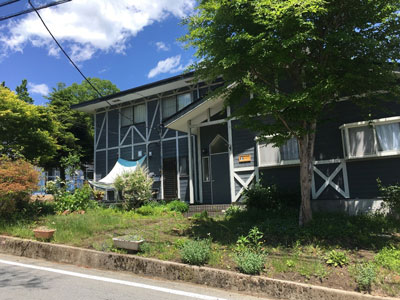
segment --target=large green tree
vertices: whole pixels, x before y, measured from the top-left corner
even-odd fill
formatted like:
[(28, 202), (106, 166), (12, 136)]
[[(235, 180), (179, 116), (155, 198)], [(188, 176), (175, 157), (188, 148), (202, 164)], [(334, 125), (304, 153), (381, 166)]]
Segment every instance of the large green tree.
[[(81, 164), (91, 163), (93, 160), (93, 137), (94, 133), (93, 128), (93, 118), (88, 114), (72, 110), (71, 105), (99, 98), (99, 94), (90, 86), (88, 82), (84, 80), (81, 84), (74, 83), (68, 87), (63, 83), (59, 83), (48, 96), (49, 101), (48, 106), (54, 114), (61, 125), (58, 138), (58, 142), (61, 146), (57, 153), (54, 160), (48, 165), (52, 167), (59, 167), (61, 170), (61, 176), (64, 177), (64, 165), (60, 164), (61, 158), (67, 157), (71, 154), (79, 156)], [(89, 78), (90, 82), (92, 83), (102, 96), (104, 96), (118, 92), (119, 90), (114, 84), (107, 80), (103, 80), (96, 78)]]
[(56, 137), (58, 134), (58, 124), (51, 113), (48, 108), (27, 103), (20, 99), (15, 93), (4, 87), (0, 86), (0, 154), (11, 156), (17, 153), (22, 154), (25, 158), (38, 164), (43, 165), (50, 161), (56, 153), (58, 146)]
[(15, 92), (16, 90), (16, 93), (20, 99), (30, 104), (33, 104), (34, 100), (30, 97), (27, 86), (27, 82), (28, 83), (26, 79), (23, 79), (20, 85), (16, 87)]
[[(310, 200), (315, 135), (317, 122), (323, 112), (344, 96), (359, 98), (386, 93), (397, 92), (395, 84), (396, 80), (395, 73), (400, 56), (400, 22), (399, 17), (400, 1), (395, 0), (209, 0), (201, 0), (196, 13), (185, 21), (190, 32), (181, 39), (195, 48), (198, 61), (194, 66), (199, 78), (213, 80), (222, 75), (225, 81), (225, 87), (231, 85), (230, 89), (220, 90), (226, 97), (226, 104), (238, 106), (234, 115), (240, 119), (242, 124), (259, 133), (260, 136), (272, 136), (270, 141), (278, 145), (292, 137), (296, 137), (299, 145), (300, 167), (301, 203), (299, 221), (300, 225), (307, 223), (312, 219)], [(248, 95), (252, 95), (251, 100), (245, 103), (238, 104), (239, 100)]]

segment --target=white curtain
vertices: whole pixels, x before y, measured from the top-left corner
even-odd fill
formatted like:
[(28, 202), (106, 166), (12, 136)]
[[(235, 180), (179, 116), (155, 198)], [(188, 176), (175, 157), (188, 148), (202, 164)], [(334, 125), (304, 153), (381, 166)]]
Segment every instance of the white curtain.
[(378, 141), (379, 147), (381, 151), (396, 150), (400, 150), (400, 124), (398, 123), (391, 123), (393, 124), (388, 124), (378, 125), (375, 127)]
[(362, 126), (364, 127), (348, 128), (350, 144), (350, 156), (357, 157), (375, 153), (374, 146), (374, 136), (372, 128), (369, 126)]
[(142, 104), (134, 106), (134, 122), (137, 123), (145, 122), (146, 114), (146, 108), (145, 104)]
[(189, 93), (185, 93), (187, 94), (182, 94), (177, 96), (178, 106), (178, 111), (182, 109), (191, 103), (191, 94)]
[(281, 157), (282, 160), (295, 160), (299, 159), (298, 143), (296, 138), (292, 138), (285, 143), (285, 144), (280, 147)]
[(259, 148), (260, 158), (260, 165), (269, 165), (278, 164), (280, 161), (280, 152), (278, 147), (274, 147), (273, 144), (260, 143)]
[(163, 111), (162, 112), (163, 118), (166, 118), (172, 115), (176, 112), (176, 97), (174, 96), (175, 97), (171, 97), (163, 99), (162, 103), (162, 107)]
[(126, 107), (121, 109), (121, 126), (128, 126), (132, 124), (133, 122), (132, 118), (133, 118), (132, 106), (128, 107)]

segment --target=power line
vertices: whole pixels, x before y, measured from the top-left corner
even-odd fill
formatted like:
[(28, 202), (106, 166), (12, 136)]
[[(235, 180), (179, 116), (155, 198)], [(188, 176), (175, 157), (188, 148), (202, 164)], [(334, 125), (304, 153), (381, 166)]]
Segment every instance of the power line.
[[(73, 0), (59, 0), (61, 1), (56, 1), (34, 8), (30, 2), (31, 1), (27, 1), (31, 4), (32, 8), (30, 9), (25, 10), (12, 14), (2, 17), (0, 17), (0, 21), (2, 21), (18, 16), (25, 14), (30, 13), (34, 11), (39, 10), (57, 5), (72, 1)], [(19, 1), (21, 0), (10, 0), (2, 3), (0, 3), (0, 7), (5, 6)]]
[[(70, 57), (63, 48), (57, 40), (49, 29), (44, 21), (38, 11), (33, 5), (31, 2), (31, 0), (28, 0), (28, 2), (32, 8), (34, 10), (44, 26), (52, 38), (64, 54), (75, 68), (80, 74), (88, 83), (99, 96), (99, 97), (103, 97), (103, 96), (94, 86), (82, 72), (79, 68)], [(107, 100), (105, 101), (110, 105), (111, 105)], [(66, 1), (72, 1), (70, 0), (63, 0)]]

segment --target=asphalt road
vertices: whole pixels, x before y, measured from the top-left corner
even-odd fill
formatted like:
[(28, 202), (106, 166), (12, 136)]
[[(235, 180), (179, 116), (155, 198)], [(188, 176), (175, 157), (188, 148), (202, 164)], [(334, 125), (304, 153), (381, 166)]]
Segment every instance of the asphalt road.
[(166, 300), (175, 299), (232, 300), (255, 300), (260, 298), (209, 288), (203, 286), (141, 277), (125, 272), (119, 272), (105, 271), (74, 266), (0, 254), (0, 300), (17, 300), (21, 299), (38, 300), (78, 300), (82, 299), (89, 300), (127, 300)]

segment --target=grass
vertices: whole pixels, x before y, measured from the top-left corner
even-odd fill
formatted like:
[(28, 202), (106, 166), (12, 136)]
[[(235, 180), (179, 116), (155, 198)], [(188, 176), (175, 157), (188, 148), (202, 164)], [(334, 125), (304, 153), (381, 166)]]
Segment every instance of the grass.
[[(262, 233), (262, 250), (265, 255), (265, 267), (261, 274), (277, 278), (324, 285), (342, 289), (357, 290), (356, 276), (351, 267), (359, 263), (372, 263), (376, 268), (376, 279), (372, 285), (372, 293), (379, 295), (387, 295), (394, 296), (400, 294), (400, 280), (398, 260), (400, 245), (400, 221), (378, 216), (350, 216), (335, 214), (315, 214), (312, 223), (302, 228), (297, 227), (297, 211), (289, 211), (279, 214), (260, 213), (259, 211), (240, 211), (226, 217), (211, 218), (204, 214), (200, 214), (190, 220), (184, 217), (180, 212), (153, 205), (154, 209), (147, 207), (141, 210), (128, 212), (116, 209), (100, 208), (88, 210), (84, 215), (72, 214), (66, 216), (50, 214), (38, 214), (34, 217), (20, 216), (7, 221), (0, 221), (0, 233), (25, 238), (33, 238), (32, 229), (39, 226), (46, 226), (57, 230), (51, 242), (76, 246), (102, 251), (127, 252), (113, 247), (112, 238), (116, 236), (129, 235), (139, 235), (146, 239), (139, 256), (182, 262), (181, 250), (188, 240), (208, 239), (212, 241), (210, 254), (207, 265), (212, 267), (233, 270), (237, 270), (235, 259), (236, 243), (239, 237), (248, 235), (250, 229), (256, 226)], [(325, 258), (333, 250), (346, 253), (350, 264), (336, 267), (328, 265)]]

